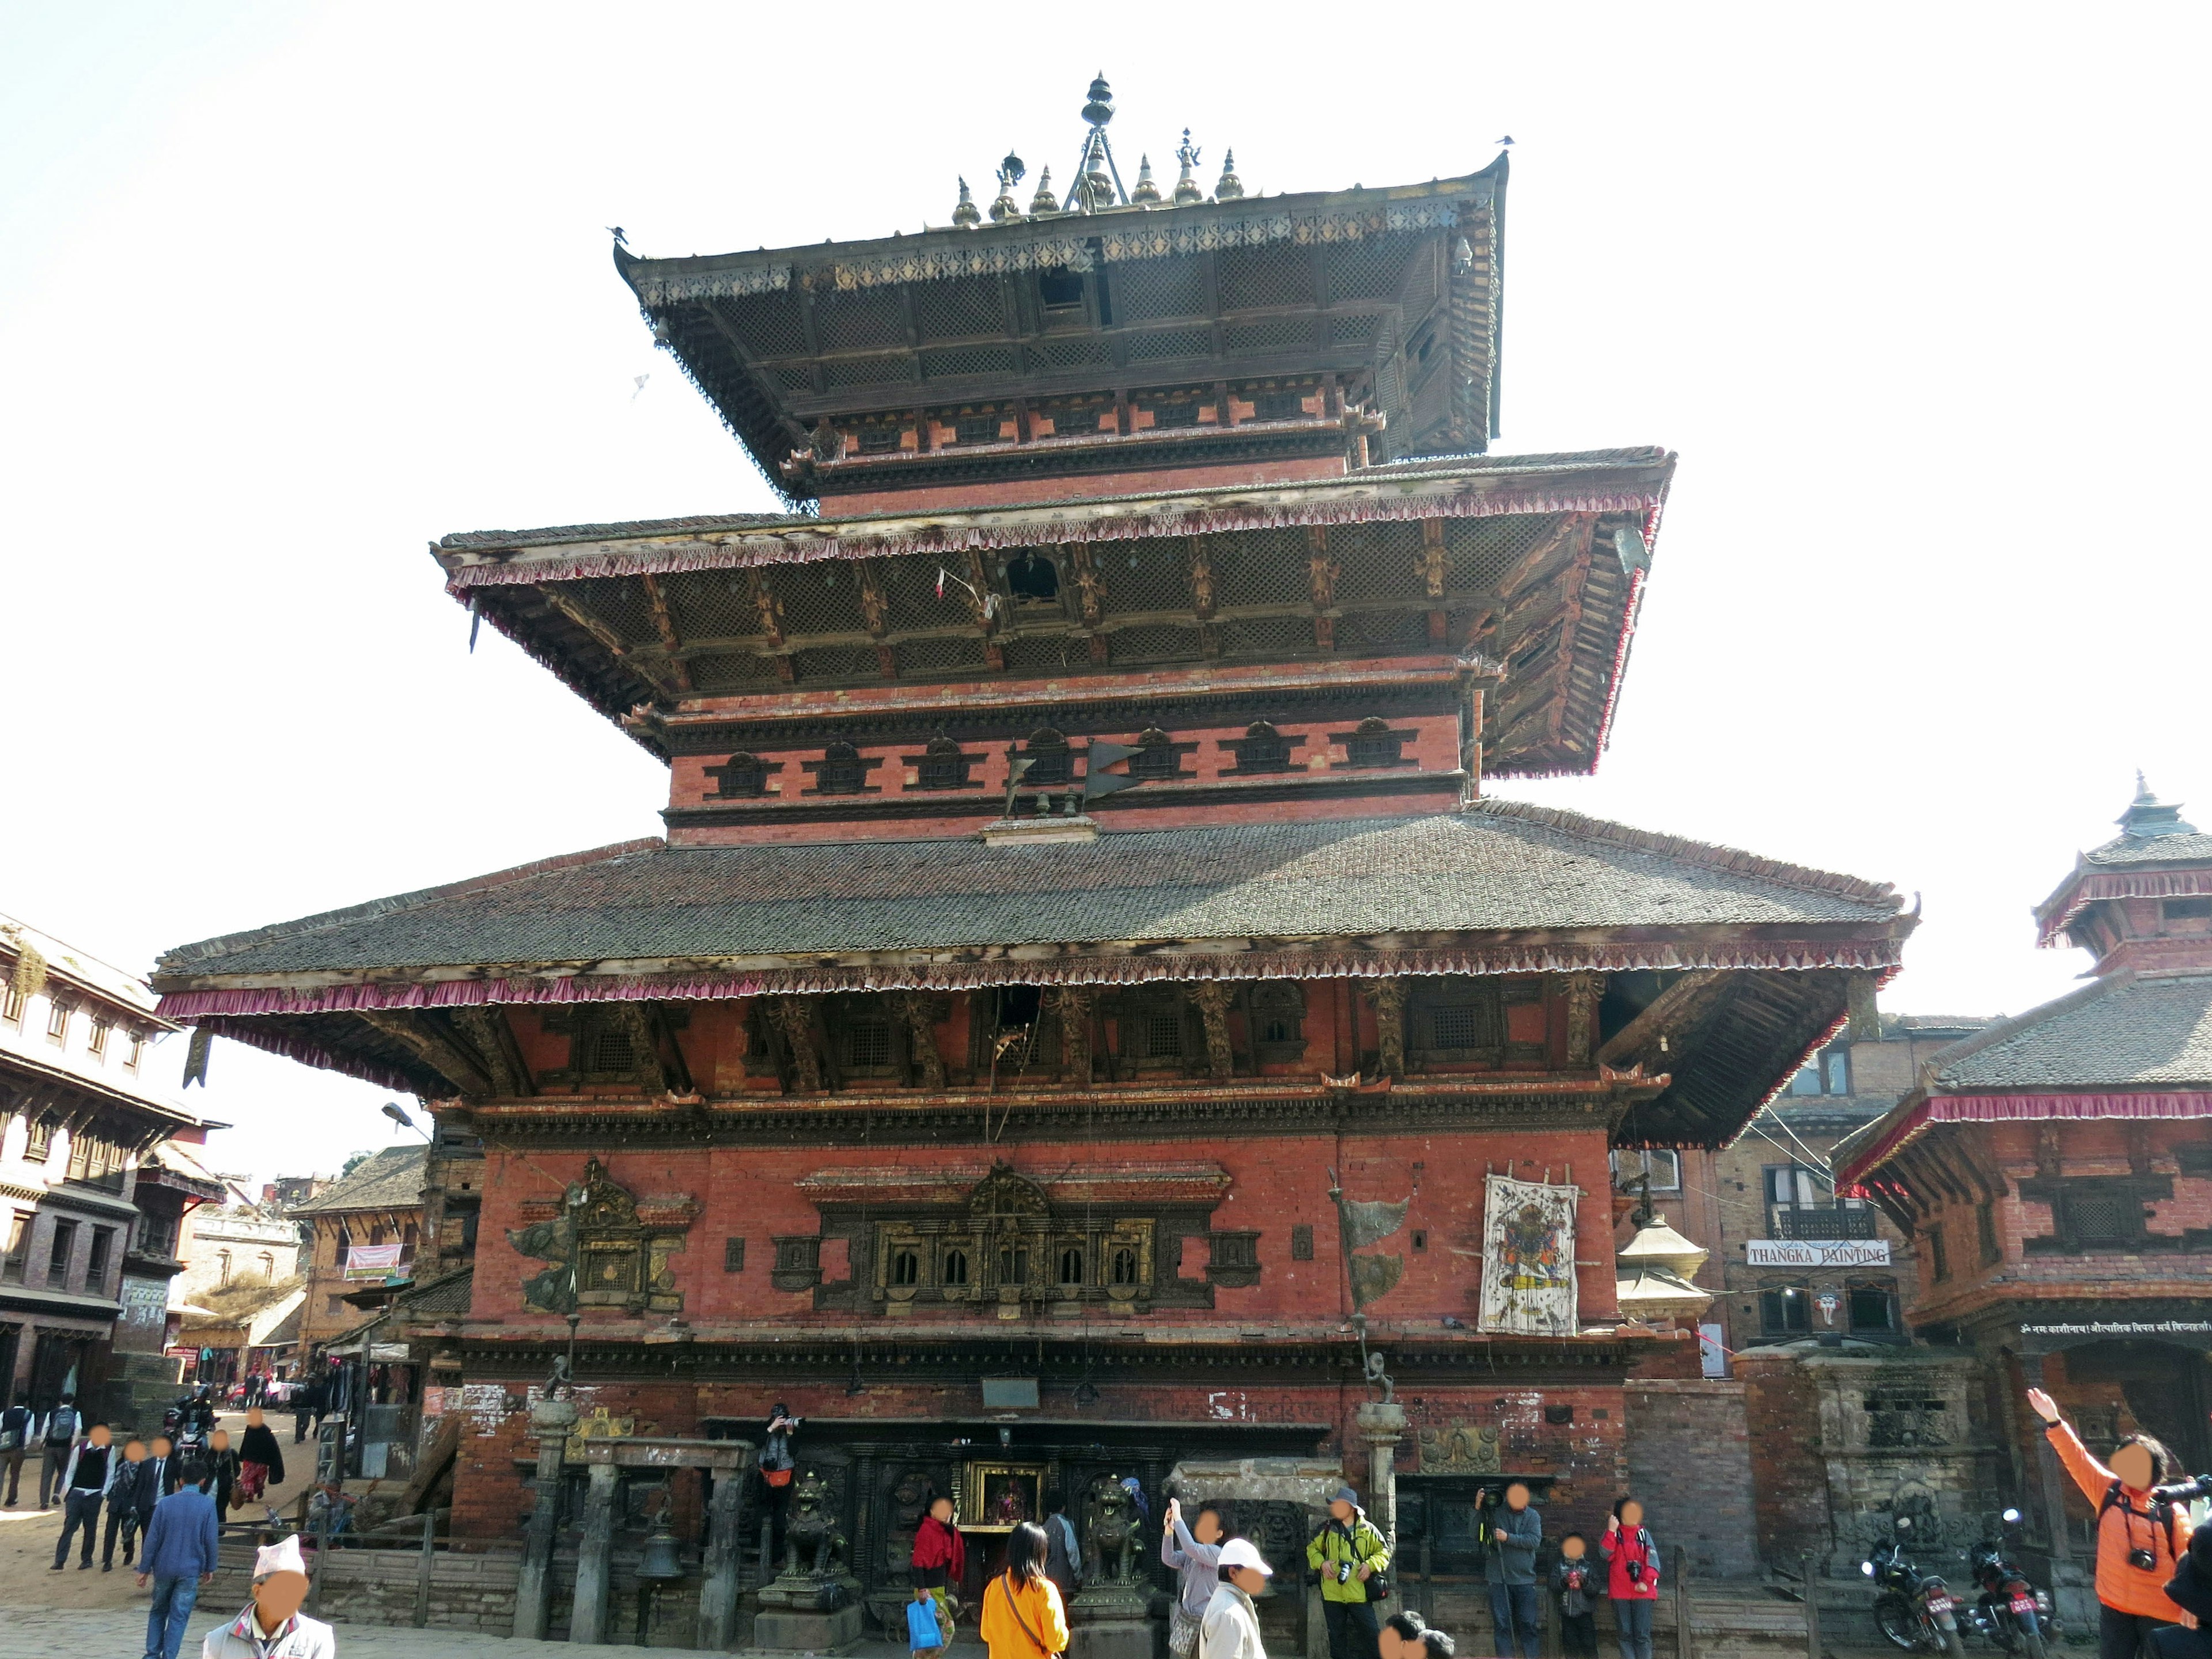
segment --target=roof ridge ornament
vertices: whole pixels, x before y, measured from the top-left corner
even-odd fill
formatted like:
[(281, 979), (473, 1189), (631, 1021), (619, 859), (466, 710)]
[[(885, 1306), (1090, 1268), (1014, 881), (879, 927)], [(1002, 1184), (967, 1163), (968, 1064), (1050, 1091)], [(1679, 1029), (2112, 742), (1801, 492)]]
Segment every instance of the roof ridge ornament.
[(1242, 198), (1245, 195), (1244, 185), (1236, 174), (1233, 149), (1224, 150), (1224, 169), (1216, 185), (1213, 199), (1218, 203)]
[(1032, 217), (1042, 218), (1058, 216), (1061, 210), (1058, 198), (1052, 189), (1050, 167), (1047, 166), (1040, 172), (1038, 185), (1030, 203), (1029, 210)]
[(1060, 204), (1061, 211), (1094, 213), (1116, 204), (1129, 205), (1129, 195), (1122, 186), (1104, 130), (1114, 116), (1112, 93), (1102, 70), (1091, 82), (1082, 114), (1088, 128), (1078, 167), (1076, 181), (1066, 199)]
[(995, 174), (999, 185), (999, 193), (989, 210), (994, 223), (1019, 221), (1024, 215), (1012, 193), (1013, 187), (1024, 175), (1024, 166), (1019, 155), (1010, 151), (996, 169)]
[(2141, 769), (2136, 771), (2136, 793), (2126, 810), (2116, 821), (2128, 839), (2146, 839), (2198, 833), (2194, 825), (2180, 817), (2182, 803), (2162, 803), (2149, 788)]
[(955, 228), (975, 228), (981, 223), (981, 214), (973, 199), (970, 189), (963, 176), (958, 179), (958, 198), (951, 216), (951, 223)]
[(1182, 143), (1175, 154), (1181, 165), (1181, 173), (1173, 192), (1172, 202), (1176, 206), (1196, 204), (1204, 199), (1203, 189), (1197, 185), (1193, 175), (1193, 170), (1200, 159), (1201, 150), (1190, 143), (1190, 129), (1187, 126), (1182, 131)]
[(1147, 209), (1160, 206), (1163, 198), (1153, 179), (1148, 155), (1141, 155), (1139, 180), (1131, 193), (1132, 205)]

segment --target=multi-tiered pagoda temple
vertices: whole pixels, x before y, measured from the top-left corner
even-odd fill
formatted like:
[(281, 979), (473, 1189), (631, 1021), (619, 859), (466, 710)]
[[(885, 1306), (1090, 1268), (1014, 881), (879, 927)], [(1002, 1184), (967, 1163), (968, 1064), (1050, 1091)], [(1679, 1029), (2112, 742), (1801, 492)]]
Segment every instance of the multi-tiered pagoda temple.
[[(1590, 772), (1605, 746), (1674, 459), (1660, 447), (1496, 457), (1505, 165), (1407, 187), (1255, 197), (1226, 169), (1214, 185), (1120, 183), (1100, 82), (1073, 187), (1030, 191), (1010, 156), (997, 200), (918, 235), (700, 258), (615, 258), (647, 320), (786, 498), (790, 512), (450, 535), (433, 548), (449, 594), (521, 646), (670, 769), (665, 834), (186, 946), (163, 959), (164, 1015), (420, 1096), (483, 1158), (431, 1199), (450, 1263), (474, 1260), (466, 1310), (436, 1326), (441, 1378), (477, 1403), (454, 1501), (457, 1531), (510, 1534), (533, 1504), (524, 1394), (572, 1341), (586, 1404), (641, 1436), (757, 1435), (778, 1401), (807, 1418), (793, 1449), (841, 1522), (864, 1601), (892, 1615), (927, 1494), (951, 1492), (983, 1541), (1056, 1489), (1082, 1524), (1132, 1475), (1152, 1503), (1177, 1462), (1337, 1459), (1371, 1486), (1395, 1443), (1404, 1537), (1425, 1528), (1439, 1572), (1474, 1549), (1473, 1497), (1508, 1474), (1531, 1479), (1565, 1524), (1597, 1525), (1624, 1476), (1628, 1375), (1682, 1364), (1689, 1339), (1620, 1316), (1608, 1158), (1617, 1146), (1722, 1145), (1895, 965), (1910, 922), (1890, 888), (1484, 795), (1487, 778)], [(705, 1534), (702, 1499), (678, 1489), (679, 1537)], [(1286, 1551), (1301, 1520), (1263, 1521), (1243, 1522)]]

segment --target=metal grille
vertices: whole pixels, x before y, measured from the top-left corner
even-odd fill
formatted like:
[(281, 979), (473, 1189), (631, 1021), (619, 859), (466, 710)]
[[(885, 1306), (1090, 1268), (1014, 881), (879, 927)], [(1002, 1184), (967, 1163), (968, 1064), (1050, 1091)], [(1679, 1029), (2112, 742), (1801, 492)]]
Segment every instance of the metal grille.
[(807, 348), (799, 296), (786, 291), (728, 298), (714, 302), (755, 356), (773, 357), (805, 355)]
[(1392, 598), (1413, 599), (1425, 596), (1425, 585), (1414, 563), (1421, 544), (1419, 525), (1402, 523), (1375, 523), (1332, 528), (1330, 550), (1340, 568), (1336, 592), (1342, 600)]
[(1304, 530), (1289, 528), (1209, 537), (1205, 543), (1215, 581), (1217, 605), (1226, 608), (1307, 603), (1310, 595), (1310, 559)]
[(1012, 374), (1018, 371), (1015, 354), (1012, 348), (972, 346), (927, 351), (923, 355), (923, 372), (930, 377), (948, 377), (975, 374)]
[(796, 669), (800, 678), (807, 680), (854, 680), (880, 678), (880, 663), (874, 651), (869, 648), (838, 647), (804, 650), (796, 653)]
[(1006, 324), (1000, 290), (995, 283), (961, 280), (948, 280), (914, 285), (911, 291), (916, 327), (925, 339), (956, 338), (1005, 332)]
[(1110, 635), (1111, 657), (1117, 661), (1152, 661), (1195, 659), (1200, 655), (1200, 633), (1196, 629), (1156, 625), (1148, 625), (1121, 629)]
[(1112, 607), (1116, 612), (1188, 611), (1194, 608), (1188, 566), (1177, 543), (1164, 548), (1147, 546), (1141, 550), (1123, 550), (1109, 546), (1094, 551), (1094, 559), (1098, 559)]
[(1414, 237), (1385, 237), (1337, 246), (1328, 253), (1328, 281), (1333, 299), (1389, 299), (1396, 294), (1409, 258), (1419, 244)]
[(902, 380), (909, 378), (908, 360), (902, 356), (830, 360), (823, 364), (825, 380), (832, 388)]
[(1305, 618), (1292, 617), (1254, 618), (1219, 624), (1218, 635), (1223, 654), (1234, 657), (1273, 657), (1285, 654), (1313, 653), (1316, 648), (1312, 623)]
[(771, 583), (781, 606), (787, 635), (799, 635), (862, 632), (866, 627), (859, 600), (858, 573), (844, 561), (827, 561), (782, 568), (763, 577)]
[(1261, 321), (1230, 326), (1224, 330), (1226, 350), (1232, 355), (1249, 355), (1268, 351), (1310, 346), (1314, 334), (1313, 324), (1307, 319), (1292, 318)]
[(1204, 315), (1207, 311), (1203, 271), (1196, 260), (1161, 259), (1115, 266), (1110, 272), (1111, 295), (1116, 316), (1132, 321), (1158, 318)]
[(695, 690), (706, 694), (757, 690), (765, 683), (773, 683), (777, 678), (773, 659), (755, 654), (733, 653), (692, 659), (689, 664)]
[(663, 575), (659, 580), (679, 638), (686, 641), (757, 635), (760, 619), (744, 573), (711, 572), (691, 574)]
[(1086, 336), (1073, 338), (1042, 340), (1032, 343), (1030, 349), (1033, 356), (1045, 366), (1064, 368), (1110, 365), (1111, 352), (1104, 342)]
[(817, 338), (823, 351), (842, 350), (906, 343), (905, 328), (896, 289), (886, 287), (846, 292), (830, 290), (817, 300), (815, 315)]
[(634, 1070), (635, 1064), (635, 1050), (630, 1036), (625, 1030), (601, 1028), (591, 1036), (589, 1061), (584, 1069), (595, 1073), (623, 1073)]
[(1216, 279), (1220, 305), (1224, 311), (1310, 303), (1314, 298), (1311, 256), (1308, 250), (1294, 244), (1279, 244), (1255, 248), (1227, 248), (1217, 252)]
[(985, 661), (981, 641), (971, 638), (946, 637), (909, 640), (896, 647), (896, 659), (901, 674), (922, 674), (970, 668), (981, 668)]
[(1383, 319), (1373, 315), (1332, 315), (1329, 319), (1329, 335), (1332, 343), (1340, 345), (1365, 343), (1375, 338)]
[(1181, 1055), (1182, 1045), (1182, 1019), (1179, 1012), (1152, 1012), (1145, 1017), (1144, 1040), (1146, 1054), (1153, 1057), (1170, 1057)]
[(1493, 589), (1500, 578), (1541, 538), (1554, 528), (1554, 520), (1539, 515), (1516, 515), (1494, 518), (1447, 520), (1445, 536), (1453, 587), (1480, 592)]
[(1494, 1009), (1488, 1004), (1443, 1006), (1431, 1012), (1432, 1047), (1441, 1049), (1474, 1049), (1495, 1045)]
[(1814, 1208), (1778, 1208), (1775, 1214), (1778, 1237), (1786, 1240), (1816, 1241), (1871, 1240), (1876, 1237), (1876, 1212), (1870, 1208), (1858, 1209), (1824, 1206)]
[(1212, 333), (1207, 328), (1164, 330), (1130, 336), (1127, 340), (1127, 356), (1132, 362), (1187, 357), (1204, 357), (1212, 355)]

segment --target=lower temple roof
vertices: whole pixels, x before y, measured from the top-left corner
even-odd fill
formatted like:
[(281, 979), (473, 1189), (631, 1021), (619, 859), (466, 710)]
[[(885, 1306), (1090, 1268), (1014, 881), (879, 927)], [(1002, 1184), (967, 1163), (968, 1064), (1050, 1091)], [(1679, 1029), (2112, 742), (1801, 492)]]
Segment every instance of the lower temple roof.
[[(828, 981), (952, 984), (1301, 974), (1292, 957), (1314, 953), (1313, 972), (1536, 971), (1566, 967), (1893, 966), (1902, 931), (1892, 889), (1518, 803), (1487, 800), (1444, 816), (1116, 831), (1091, 842), (995, 849), (974, 838), (685, 848), (643, 842), (181, 947), (163, 957), (156, 978), (168, 1017), (264, 1011), (264, 991), (283, 990), (288, 1007), (363, 1006), (341, 988), (389, 980), (466, 980), (485, 988), (465, 1000), (542, 1000), (485, 970), (561, 969), (562, 1000), (592, 998), (573, 978), (687, 976), (708, 967), (748, 969), (758, 989), (829, 988)], [(623, 990), (608, 982), (601, 995), (683, 995), (678, 985)]]

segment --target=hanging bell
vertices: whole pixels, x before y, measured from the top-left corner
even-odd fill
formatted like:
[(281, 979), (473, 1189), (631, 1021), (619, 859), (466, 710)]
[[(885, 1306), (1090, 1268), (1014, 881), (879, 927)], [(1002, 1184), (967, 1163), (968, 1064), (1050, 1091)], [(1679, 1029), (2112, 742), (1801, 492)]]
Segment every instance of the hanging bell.
[(665, 1513), (656, 1521), (654, 1529), (647, 1538), (635, 1575), (641, 1581), (665, 1581), (680, 1579), (685, 1576), (685, 1570), (679, 1555), (678, 1544), (669, 1529)]

